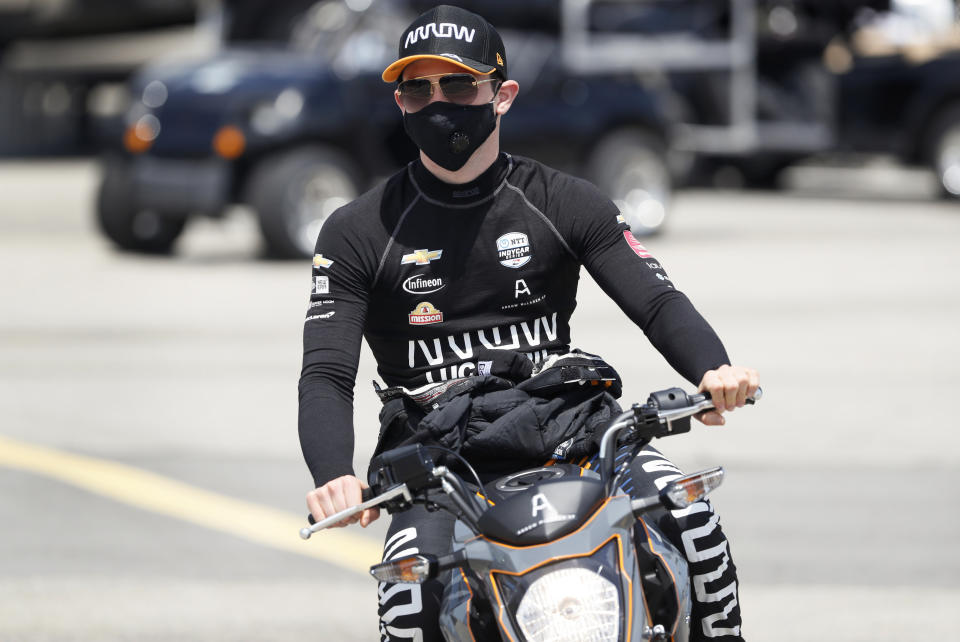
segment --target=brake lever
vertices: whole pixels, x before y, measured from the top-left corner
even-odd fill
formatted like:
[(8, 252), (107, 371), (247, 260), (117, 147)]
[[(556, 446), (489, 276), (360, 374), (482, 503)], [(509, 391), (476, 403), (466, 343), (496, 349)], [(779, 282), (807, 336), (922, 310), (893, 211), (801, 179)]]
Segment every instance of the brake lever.
[(374, 507), (392, 500), (401, 495), (406, 502), (412, 502), (412, 496), (406, 484), (401, 484), (386, 491), (382, 494), (316, 522), (312, 521), (312, 516), (308, 519), (312, 522), (310, 526), (305, 527), (300, 530), (300, 537), (305, 540), (310, 538), (313, 534), (367, 509)]

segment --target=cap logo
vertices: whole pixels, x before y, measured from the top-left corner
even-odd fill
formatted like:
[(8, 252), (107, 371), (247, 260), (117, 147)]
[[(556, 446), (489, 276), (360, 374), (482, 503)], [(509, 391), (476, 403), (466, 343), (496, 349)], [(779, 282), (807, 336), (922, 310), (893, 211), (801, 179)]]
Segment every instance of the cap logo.
[(461, 27), (453, 23), (441, 23), (439, 24), (431, 22), (420, 26), (410, 31), (407, 35), (404, 46), (405, 49), (421, 40), (425, 40), (429, 38), (431, 34), (435, 37), (439, 38), (443, 37), (472, 42), (476, 29), (469, 29), (466, 27)]
[(497, 64), (501, 66), (505, 63), (504, 62), (499, 52), (496, 55)]

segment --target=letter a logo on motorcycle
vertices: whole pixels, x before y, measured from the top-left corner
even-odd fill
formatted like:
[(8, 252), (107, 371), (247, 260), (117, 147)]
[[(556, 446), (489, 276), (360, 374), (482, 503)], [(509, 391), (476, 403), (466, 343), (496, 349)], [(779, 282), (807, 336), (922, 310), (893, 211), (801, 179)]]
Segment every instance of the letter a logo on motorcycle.
[(500, 264), (506, 267), (513, 268), (519, 268), (529, 263), (532, 258), (532, 253), (528, 238), (526, 234), (519, 232), (510, 232), (499, 237), (496, 242), (498, 257)]
[(437, 309), (429, 302), (419, 302), (416, 307), (409, 315), (409, 323), (412, 325), (425, 325), (443, 322), (443, 313)]
[(532, 517), (536, 518), (540, 512), (544, 512), (543, 519), (550, 522), (557, 514), (558, 512), (548, 500), (545, 494), (539, 493), (533, 496), (531, 500), (532, 512)]
[(427, 265), (434, 260), (440, 260), (443, 250), (436, 250), (418, 249), (411, 253), (402, 256), (401, 264), (406, 264)]

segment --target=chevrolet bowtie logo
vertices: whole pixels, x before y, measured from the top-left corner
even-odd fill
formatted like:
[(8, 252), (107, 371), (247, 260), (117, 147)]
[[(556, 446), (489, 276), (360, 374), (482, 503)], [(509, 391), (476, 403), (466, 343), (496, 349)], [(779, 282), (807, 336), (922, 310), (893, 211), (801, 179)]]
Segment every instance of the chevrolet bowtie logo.
[(322, 254), (315, 254), (313, 260), (313, 266), (316, 268), (327, 268), (332, 265), (333, 261), (325, 258)]
[(403, 255), (401, 262), (401, 264), (407, 264), (426, 265), (433, 261), (441, 258), (442, 250), (435, 250), (419, 249), (410, 254)]

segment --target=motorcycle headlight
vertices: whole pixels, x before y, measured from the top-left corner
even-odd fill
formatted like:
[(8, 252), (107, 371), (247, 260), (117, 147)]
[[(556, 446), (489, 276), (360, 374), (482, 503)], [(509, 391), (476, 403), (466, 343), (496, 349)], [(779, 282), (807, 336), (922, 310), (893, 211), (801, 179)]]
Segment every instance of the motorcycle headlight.
[(616, 541), (613, 540), (592, 556), (556, 563), (535, 573), (535, 577), (497, 576), (498, 586), (514, 613), (514, 619), (527, 642), (615, 642), (619, 640), (623, 616), (617, 567)]

